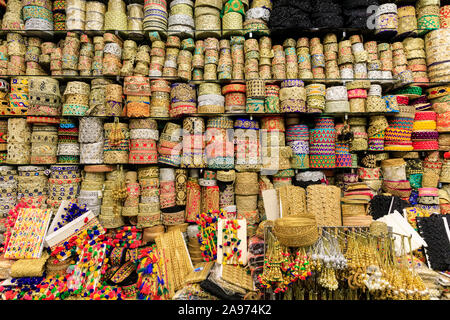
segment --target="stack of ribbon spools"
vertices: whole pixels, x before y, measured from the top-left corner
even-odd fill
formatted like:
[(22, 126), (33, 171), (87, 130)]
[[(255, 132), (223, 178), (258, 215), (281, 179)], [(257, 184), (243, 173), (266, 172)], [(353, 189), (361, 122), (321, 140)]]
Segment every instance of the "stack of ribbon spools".
[(190, 0), (178, 1), (172, 1), (170, 4), (170, 14), (168, 19), (168, 23), (169, 35), (176, 35), (180, 37), (189, 37), (193, 38), (194, 36), (195, 23), (194, 22), (194, 2)]
[(170, 115), (172, 117), (176, 117), (180, 116), (184, 114), (189, 114), (196, 113), (197, 110), (196, 105), (197, 100), (195, 86), (190, 84), (180, 83), (174, 83), (171, 85), (170, 98), (171, 98)]
[(235, 167), (237, 171), (242, 171), (254, 169), (258, 169), (261, 165), (260, 152), (260, 134), (258, 121), (254, 120), (243, 119), (237, 118), (234, 123), (235, 159)]
[(439, 146), (438, 141), (439, 134), (436, 130), (436, 113), (433, 111), (421, 111), (415, 113), (415, 117), (413, 127), (413, 131), (411, 136), (412, 142), (413, 147), (415, 151), (425, 151), (438, 150)]
[(17, 190), (18, 184), (17, 175), (17, 171), (14, 167), (10, 166), (1, 166), (0, 169), (0, 218), (8, 216), (10, 210), (16, 206), (17, 202)]
[(292, 148), (293, 152), (293, 156), (291, 161), (291, 165), (293, 169), (304, 169), (309, 168), (309, 128), (305, 125), (300, 124), (298, 125), (289, 126), (286, 131), (286, 140), (288, 145)]
[(157, 148), (158, 152), (158, 162), (161, 163), (174, 166), (179, 166), (181, 162), (181, 156), (183, 148), (182, 142), (183, 138), (181, 126), (177, 124), (168, 122), (165, 126), (160, 136)]
[(54, 124), (60, 120), (49, 118), (28, 117), (27, 122), (29, 123), (33, 123), (31, 138), (31, 157), (30, 164), (53, 164), (57, 162), (57, 157), (58, 135), (57, 128)]
[(327, 117), (320, 117), (315, 119), (315, 128), (310, 130), (310, 168), (319, 168), (324, 169), (331, 168), (335, 168), (335, 164), (336, 158), (335, 151), (336, 131), (334, 125), (334, 119)]
[(138, 227), (146, 228), (154, 226), (160, 224), (160, 203), (159, 192), (160, 182), (159, 178), (160, 174), (158, 167), (143, 167), (138, 169), (138, 176), (140, 187), (140, 196), (138, 220)]
[(413, 148), (411, 140), (411, 136), (413, 128), (414, 118), (414, 112), (408, 112), (412, 110), (412, 109), (408, 107), (408, 98), (404, 96), (389, 96), (388, 104), (392, 107), (394, 103), (400, 112), (393, 117), (389, 121), (389, 127), (385, 131), (385, 151), (412, 151)]
[(223, 4), (223, 0), (195, 0), (195, 8), (194, 12), (195, 20), (195, 29), (196, 27), (195, 36), (198, 39), (203, 39), (208, 37), (212, 37), (221, 38), (222, 32), (220, 14)]
[(18, 169), (18, 178), (17, 199), (26, 202), (30, 206), (34, 206), (38, 208), (47, 208), (47, 202), (49, 189), (48, 184), (48, 173), (45, 167), (39, 166), (19, 166)]
[(144, 16), (143, 25), (144, 31), (156, 31), (162, 34), (167, 34), (168, 16), (167, 5), (165, 1), (153, 0), (146, 0), (144, 3)]
[(128, 117), (148, 117), (150, 114), (150, 97), (151, 95), (150, 82), (149, 78), (140, 76), (134, 76), (132, 77), (126, 77), (124, 87), (123, 93), (127, 95), (126, 100), (126, 109)]
[(80, 170), (78, 166), (50, 166), (49, 189), (49, 196), (47, 202), (50, 208), (59, 208), (62, 201), (67, 200), (75, 200), (78, 196), (79, 189), (79, 185), (81, 181)]
[(131, 119), (129, 124), (130, 130), (130, 142), (129, 163), (138, 164), (154, 164), (158, 162), (157, 143), (159, 137), (159, 133), (157, 129), (157, 121), (150, 119)]
[(170, 86), (168, 81), (160, 79), (161, 80), (151, 80), (151, 90), (150, 113), (150, 117), (169, 117), (170, 101)]
[(57, 163), (62, 164), (71, 164), (80, 162), (80, 150), (78, 141), (79, 131), (77, 124), (75, 119), (62, 118), (60, 121), (58, 131), (58, 136)]
[[(280, 106), (280, 111), (284, 113), (293, 112), (307, 112), (306, 101), (306, 92), (303, 81), (299, 80), (284, 80), (281, 84), (281, 88), (279, 92)], [(312, 97), (316, 96), (315, 92), (311, 89), (310, 93)]]
[(103, 163), (103, 147), (104, 142), (103, 125), (103, 119), (96, 117), (84, 117), (80, 118), (79, 125), (79, 135), (78, 140), (80, 143), (80, 164), (99, 164)]
[(17, 118), (10, 118), (8, 121), (7, 156), (6, 162), (9, 164), (29, 164), (31, 156), (31, 130), (30, 126), (25, 119)]
[(101, 199), (104, 180), (105, 180), (105, 176), (104, 172), (93, 172), (89, 171), (89, 169), (85, 167), (80, 188), (79, 196), (77, 200), (80, 207), (84, 205), (96, 215), (100, 214), (102, 199)]
[(206, 159), (208, 168), (217, 169), (230, 169), (234, 168), (234, 139), (233, 120), (227, 117), (218, 117), (214, 118), (210, 118), (207, 123), (205, 147)]
[(183, 150), (181, 162), (182, 167), (187, 168), (202, 168), (206, 166), (205, 145), (204, 136), (205, 128), (205, 124), (203, 119), (198, 117), (188, 117), (183, 120)]
[(25, 24), (25, 30), (36, 30), (49, 31), (53, 30), (53, 25), (52, 4), (50, 0), (45, 0), (37, 2), (31, 1), (23, 1), (22, 13)]
[(136, 171), (128, 171), (125, 175), (127, 194), (122, 210), (122, 216), (129, 217), (133, 217), (138, 216), (139, 212), (139, 203), (140, 189), (140, 185), (137, 181), (138, 176)]

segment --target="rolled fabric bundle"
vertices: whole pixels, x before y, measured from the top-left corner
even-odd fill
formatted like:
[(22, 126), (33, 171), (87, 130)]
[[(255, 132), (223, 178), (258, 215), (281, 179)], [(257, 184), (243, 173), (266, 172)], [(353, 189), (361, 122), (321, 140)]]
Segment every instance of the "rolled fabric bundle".
[(368, 136), (365, 130), (365, 126), (353, 125), (351, 125), (350, 129), (353, 134), (353, 139), (351, 143), (351, 151), (362, 151), (367, 150), (368, 146)]
[(232, 67), (232, 78), (238, 80), (245, 80), (244, 73), (244, 65), (245, 61), (244, 52), (244, 46), (245, 38), (240, 36), (232, 36), (230, 40), (231, 49)]
[(204, 122), (202, 118), (194, 117), (189, 117), (184, 119), (183, 124), (183, 151), (181, 159), (181, 166), (184, 168), (200, 168), (205, 167), (206, 163), (205, 146), (204, 136), (205, 126)]
[(30, 164), (31, 148), (31, 130), (30, 126), (25, 119), (17, 118), (9, 118), (8, 122), (7, 155), (6, 163), (11, 164)]
[(22, 5), (21, 1), (8, 1), (6, 4), (6, 11), (4, 14), (2, 21), (2, 29), (5, 30), (24, 30), (24, 25), (22, 17)]
[[(161, 223), (160, 210), (160, 205), (159, 188), (160, 184), (159, 175), (160, 175), (159, 168), (155, 167), (146, 167), (138, 169), (138, 174), (139, 182), (141, 189), (141, 196), (139, 206), (138, 224), (147, 227), (157, 225)], [(167, 173), (162, 175), (166, 177)], [(168, 176), (170, 179), (170, 172)]]
[(259, 168), (261, 163), (260, 154), (259, 125), (257, 121), (253, 120), (243, 119), (239, 118), (235, 120), (234, 126), (235, 156), (235, 166), (238, 171), (243, 170), (250, 170)]
[(415, 119), (413, 127), (412, 138), (414, 150), (421, 151), (438, 150), (439, 146), (438, 139), (438, 132), (434, 129), (436, 129), (436, 120), (437, 116), (434, 111), (424, 111), (420, 112), (416, 112)]
[(445, 69), (446, 63), (443, 62), (448, 61), (448, 54), (445, 48), (448, 48), (449, 42), (448, 37), (449, 33), (448, 29), (441, 29), (437, 30), (434, 30), (428, 33), (425, 37), (426, 60), (428, 67), (428, 74), (430, 82), (448, 81), (448, 75), (445, 74)]
[(186, 221), (193, 222), (197, 221), (197, 217), (200, 213), (201, 201), (201, 187), (198, 180), (198, 172), (194, 171), (196, 170), (191, 168), (190, 173), (188, 180), (186, 184), (187, 193), (186, 200)]
[(77, 201), (80, 206), (84, 205), (95, 214), (100, 214), (100, 210), (102, 202), (100, 197), (104, 182), (105, 176), (103, 172), (93, 173), (87, 173), (87, 172), (82, 175), (82, 180), (80, 188), (80, 192)]
[(266, 95), (264, 105), (264, 111), (267, 113), (279, 113), (280, 111), (280, 96), (279, 98), (280, 87), (276, 85), (268, 84), (267, 84), (265, 89)]
[[(177, 71), (177, 76), (181, 79), (185, 81), (189, 81), (192, 79), (192, 75), (191, 71), (192, 67), (192, 54), (190, 51), (186, 50), (180, 50), (177, 59), (178, 68)], [(210, 76), (208, 72), (208, 68), (206, 66), (205, 69), (205, 79), (209, 79)], [(216, 77), (215, 72), (211, 78), (211, 80), (215, 80)]]
[(39, 166), (22, 166), (18, 167), (17, 188), (17, 199), (21, 199), (26, 202), (30, 205), (33, 205), (38, 208), (47, 208), (47, 202), (49, 188), (48, 187), (48, 177), (45, 173), (45, 167)]
[(103, 37), (103, 41), (98, 43), (98, 47), (99, 51), (103, 48), (102, 59), (102, 75), (119, 75), (122, 67), (122, 51), (123, 41), (113, 33), (105, 33)]
[[(413, 149), (411, 141), (411, 136), (413, 128), (413, 121), (412, 117), (395, 117), (389, 122), (389, 126), (385, 132), (385, 149), (391, 151), (412, 151)], [(386, 145), (389, 144), (389, 147)]]
[(93, 116), (106, 116), (106, 85), (111, 83), (111, 80), (103, 79), (94, 79), (91, 83), (91, 88), (89, 98), (89, 109), (86, 113)]
[(67, 0), (65, 9), (66, 15), (66, 24), (67, 30), (85, 30), (86, 14), (86, 1), (82, 0)]
[(441, 171), (443, 163), (440, 159), (438, 151), (431, 151), (428, 155), (423, 161), (424, 172), (422, 182), (422, 186), (425, 187), (436, 188), (439, 182), (439, 178)]
[(426, 1), (418, 1), (416, 5), (417, 14), (418, 32), (419, 35), (423, 35), (432, 30), (440, 28), (439, 9), (439, 3), (430, 3)]
[(280, 112), (306, 112), (306, 93), (303, 81), (299, 80), (284, 80), (281, 84), (281, 88), (279, 92), (280, 100)]
[(350, 106), (348, 101), (347, 90), (345, 86), (333, 86), (326, 89), (326, 98), (325, 107), (324, 111), (327, 113), (331, 113), (350, 112)]
[(129, 158), (128, 163), (149, 164), (157, 163), (158, 158), (157, 153), (157, 144), (155, 140), (151, 139), (130, 139), (130, 147)]
[[(2, 120), (4, 121), (0, 121), (0, 150), (1, 152), (5, 152), (7, 149), (8, 124), (8, 120)], [(3, 160), (6, 160), (6, 153), (4, 153), (5, 159)]]
[(160, 205), (161, 209), (167, 208), (175, 206), (176, 202), (175, 181), (175, 170), (170, 168), (160, 168)]
[(107, 30), (120, 30), (127, 31), (127, 27), (128, 27), (126, 11), (124, 2), (120, 0), (109, 0), (108, 5), (108, 9), (105, 14), (104, 29)]
[(403, 6), (398, 8), (398, 32), (399, 36), (407, 36), (415, 34), (417, 31), (417, 26), (416, 11), (414, 6)]
[(80, 116), (84, 116), (89, 107), (89, 102), (90, 88), (89, 84), (82, 82), (77, 81), (73, 81), (68, 83), (64, 93), (64, 101), (62, 114), (65, 115)]
[(311, 113), (319, 112), (323, 112), (323, 111), (325, 107), (325, 85), (321, 84), (311, 84), (307, 86), (306, 87), (306, 92), (307, 104), (308, 112)]
[(44, 31), (53, 30), (53, 17), (51, 9), (51, 4), (50, 6), (43, 3), (39, 3), (40, 5), (31, 5), (25, 4), (22, 8), (22, 13), (24, 22), (25, 30), (40, 30)]
[(333, 118), (325, 117), (316, 118), (316, 124), (315, 128), (310, 130), (310, 168), (335, 168), (335, 147), (336, 131), (334, 126), (334, 122)]
[(196, 102), (196, 93), (194, 85), (179, 83), (174, 83), (171, 87), (170, 95), (171, 99), (170, 116), (175, 117), (185, 114), (197, 113)]
[(226, 117), (218, 117), (216, 118), (211, 118), (208, 120), (206, 132), (206, 140), (205, 142), (206, 146), (205, 150), (206, 154), (206, 160), (208, 168), (221, 169), (230, 169), (234, 168), (234, 140), (233, 121)]
[(86, 3), (85, 24), (85, 30), (103, 30), (105, 17), (104, 19), (104, 16), (106, 11), (106, 7), (105, 4), (97, 1), (89, 1)]
[(237, 172), (236, 175), (235, 194), (244, 196), (255, 195), (259, 194), (259, 191), (258, 176), (256, 172)]
[(237, 209), (235, 205), (234, 184), (233, 182), (218, 182), (220, 195), (219, 193), (219, 204), (220, 208), (226, 210), (231, 208), (229, 207), (234, 207), (234, 211), (235, 213)]
[[(245, 16), (244, 29), (245, 29), (244, 33), (245, 35), (254, 33), (258, 35), (265, 36), (269, 35), (270, 31), (268, 25), (269, 20), (272, 8), (272, 3), (265, 1), (261, 2), (257, 1), (251, 3), (251, 7), (246, 11)], [(247, 3), (243, 0), (244, 7), (248, 7)]]
[(245, 112), (246, 104), (246, 88), (244, 84), (230, 84), (222, 87), (222, 93), (225, 97), (225, 109), (226, 113), (238, 113)]
[(39, 78), (30, 78), (28, 82), (28, 96), (29, 106), (27, 114), (32, 115), (41, 115), (56, 116), (60, 115), (60, 100), (61, 98), (59, 88), (59, 84), (57, 80), (50, 78), (45, 77)]
[(166, 2), (161, 3), (161, 2), (150, 0), (144, 2), (144, 16), (143, 25), (144, 31), (156, 31), (162, 35), (166, 35), (167, 33), (168, 19), (168, 15), (167, 6)]
[(78, 66), (79, 62), (80, 48), (80, 40), (77, 34), (72, 32), (68, 32), (64, 41), (64, 45), (62, 48), (62, 54), (61, 59), (62, 63), (60, 67), (58, 65), (58, 69), (62, 69), (62, 72), (68, 74), (77, 74)]
[(28, 110), (29, 106), (28, 89), (28, 78), (12, 78), (10, 88), (11, 86), (11, 91), (9, 95), (9, 107), (7, 107), (5, 111), (5, 115), (27, 115)]
[(150, 115), (153, 117), (169, 117), (170, 99), (170, 87), (168, 81), (164, 80), (151, 80), (151, 92), (152, 92), (150, 104)]
[(74, 200), (78, 197), (79, 187), (81, 180), (81, 175), (80, 170), (78, 166), (71, 165), (69, 166), (50, 166), (49, 187), (50, 192), (48, 198), (47, 203), (49, 207), (54, 209), (59, 208), (61, 202), (67, 200), (69, 201)]
[(220, 94), (212, 94), (205, 93), (207, 94), (200, 94), (199, 92), (198, 101), (198, 113), (224, 113), (225, 109), (225, 97)]
[(403, 159), (399, 158), (397, 158), (393, 159), (383, 160), (381, 163), (381, 167), (383, 171), (383, 176), (386, 180), (393, 181), (397, 181), (406, 180), (406, 163)]
[(181, 162), (181, 155), (183, 147), (182, 140), (181, 129), (180, 125), (168, 122), (165, 126), (162, 133), (158, 143), (158, 162), (174, 166), (179, 166)]
[(291, 167), (294, 169), (302, 169), (309, 168), (309, 131), (306, 125), (296, 125), (287, 128), (286, 135), (287, 144), (292, 148), (293, 152), (293, 156), (291, 159)]
[(220, 13), (223, 4), (222, 1), (215, 1), (212, 3), (207, 3), (200, 1), (196, 0), (194, 9), (195, 23), (195, 38), (199, 39), (203, 39), (209, 37), (220, 38), (222, 33), (221, 26)]
[(61, 119), (59, 124), (58, 131), (57, 163), (70, 164), (79, 163), (80, 155), (80, 148), (78, 140), (79, 131), (75, 120), (67, 119)]
[(449, 28), (450, 24), (450, 5), (442, 5), (440, 8), (440, 28)]
[(170, 13), (168, 21), (169, 28), (169, 35), (175, 35), (184, 38), (189, 37), (193, 38), (194, 34), (194, 22), (193, 13), (194, 1), (175, 1), (170, 4)]
[(215, 211), (219, 210), (219, 187), (217, 186), (207, 186), (202, 188), (202, 195), (201, 208), (201, 212)]
[(386, 112), (386, 102), (381, 96), (381, 86), (376, 84), (371, 86), (369, 90), (366, 105), (367, 112)]
[(9, 211), (15, 207), (17, 203), (18, 172), (13, 167), (9, 166), (0, 166), (0, 187), (2, 190), (0, 193), (0, 198), (1, 202), (0, 207), (0, 217), (8, 217)]
[(398, 31), (398, 21), (397, 6), (393, 3), (386, 3), (379, 6), (375, 14), (375, 34), (382, 34), (388, 36), (395, 36)]
[(106, 111), (107, 116), (118, 116), (122, 115), (123, 109), (123, 97), (122, 86), (117, 84), (107, 84), (105, 88)]
[(57, 144), (58, 137), (57, 128), (54, 126), (50, 126), (39, 124), (34, 124), (33, 127), (31, 137), (31, 157), (30, 164), (51, 164), (56, 163), (57, 157)]
[(132, 3), (127, 6), (128, 13), (127, 18), (128, 16), (128, 31), (132, 34), (139, 35), (143, 35), (143, 23), (144, 15), (143, 6), (142, 4)]
[(103, 136), (98, 142), (90, 143), (80, 143), (80, 163), (83, 164), (99, 164), (103, 163), (103, 155), (104, 143)]

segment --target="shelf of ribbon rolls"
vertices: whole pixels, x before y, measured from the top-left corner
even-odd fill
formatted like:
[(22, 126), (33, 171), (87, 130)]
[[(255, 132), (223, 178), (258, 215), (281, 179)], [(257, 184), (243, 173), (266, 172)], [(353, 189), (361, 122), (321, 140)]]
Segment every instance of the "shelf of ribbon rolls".
[[(439, 270), (450, 270), (447, 242), (450, 206), (450, 51), (449, 6), (434, 0), (408, 1), (408, 5), (383, 4), (376, 9), (373, 29), (367, 23), (367, 6), (378, 0), (277, 0), (101, 0), (8, 0), (1, 23), (0, 40), (0, 247), (7, 254), (0, 256), (0, 279), (14, 277), (15, 285), (28, 294), (15, 296), (9, 285), (0, 285), (0, 299), (32, 299), (66, 290), (59, 298), (76, 295), (85, 299), (120, 297), (126, 299), (167, 299), (184, 294), (239, 299), (253, 297), (271, 287), (285, 299), (317, 298), (310, 288), (318, 288), (320, 301), (347, 292), (350, 299), (426, 299), (430, 297), (413, 263)], [(392, 230), (410, 235), (411, 245), (396, 237), (393, 243), (383, 240)], [(397, 258), (410, 256), (413, 268), (399, 268)], [(33, 283), (39, 283), (42, 275), (48, 280), (35, 296)], [(42, 249), (42, 243), (52, 251), (50, 259)], [(29, 241), (34, 231), (39, 241)], [(272, 236), (262, 234), (270, 227)]]

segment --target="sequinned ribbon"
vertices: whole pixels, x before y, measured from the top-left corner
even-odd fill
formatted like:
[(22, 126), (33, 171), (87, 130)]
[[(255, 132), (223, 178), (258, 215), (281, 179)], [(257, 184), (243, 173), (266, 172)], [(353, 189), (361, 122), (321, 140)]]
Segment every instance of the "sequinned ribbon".
[(241, 0), (230, 0), (226, 2), (221, 12), (221, 18), (226, 14), (228, 13), (235, 12), (242, 14), (244, 17), (245, 15), (245, 11), (244, 6)]

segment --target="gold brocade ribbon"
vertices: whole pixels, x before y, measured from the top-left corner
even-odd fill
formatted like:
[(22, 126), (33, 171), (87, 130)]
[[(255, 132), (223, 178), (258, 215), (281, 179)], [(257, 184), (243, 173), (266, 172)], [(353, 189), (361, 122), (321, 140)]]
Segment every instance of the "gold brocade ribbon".
[(242, 14), (244, 17), (245, 15), (245, 11), (244, 6), (241, 0), (230, 0), (226, 2), (222, 10), (221, 14), (221, 18), (226, 14), (228, 13), (235, 12)]

